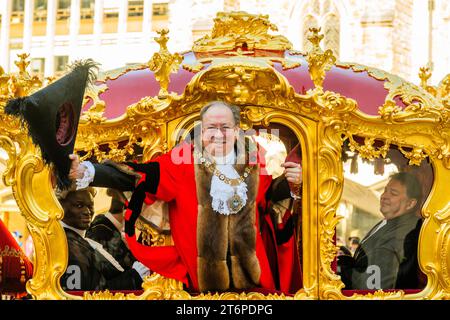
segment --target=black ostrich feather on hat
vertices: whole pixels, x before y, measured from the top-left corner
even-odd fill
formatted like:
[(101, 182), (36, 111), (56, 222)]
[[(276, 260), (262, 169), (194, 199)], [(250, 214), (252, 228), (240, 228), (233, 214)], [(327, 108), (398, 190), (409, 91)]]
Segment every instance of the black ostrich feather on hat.
[(70, 67), (70, 71), (63, 77), (29, 96), (10, 100), (5, 108), (5, 113), (19, 117), (23, 126), (27, 127), (29, 135), (35, 145), (39, 146), (45, 164), (53, 164), (56, 173), (58, 189), (66, 189), (72, 184), (68, 176), (71, 162), (68, 156), (74, 149), (76, 135), (86, 87), (93, 85), (96, 79), (98, 64), (91, 59), (75, 61)]

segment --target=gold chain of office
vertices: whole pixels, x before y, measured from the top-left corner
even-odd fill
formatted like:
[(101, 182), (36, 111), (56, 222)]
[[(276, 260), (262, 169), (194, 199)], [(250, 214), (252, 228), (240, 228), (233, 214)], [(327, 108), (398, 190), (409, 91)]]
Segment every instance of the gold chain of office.
[(199, 152), (198, 151), (194, 151), (194, 153), (199, 159), (202, 165), (204, 165), (206, 169), (216, 176), (217, 177), (223, 182), (232, 186), (237, 186), (239, 185), (247, 178), (251, 171), (253, 166), (247, 166), (245, 169), (243, 174), (238, 177), (240, 178), (235, 178), (231, 179), (227, 177), (221, 172), (216, 168), (216, 164), (210, 161), (206, 158)]

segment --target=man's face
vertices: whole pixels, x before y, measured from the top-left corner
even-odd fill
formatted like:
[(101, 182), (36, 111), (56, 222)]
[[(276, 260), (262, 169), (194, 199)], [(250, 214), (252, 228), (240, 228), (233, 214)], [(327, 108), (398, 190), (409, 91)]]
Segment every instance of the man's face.
[(399, 181), (395, 180), (390, 180), (381, 196), (380, 201), (380, 210), (381, 212), (387, 220), (397, 217), (403, 214), (412, 209), (416, 205), (417, 201), (416, 199), (412, 199), (407, 196), (407, 191), (406, 186)]
[(88, 190), (82, 190), (69, 193), (65, 200), (62, 201), (62, 205), (64, 210), (64, 217), (63, 221), (70, 226), (79, 229), (84, 230), (88, 229), (91, 222), (94, 214), (93, 201), (93, 197)]
[(203, 116), (202, 123), (202, 143), (207, 152), (213, 156), (219, 157), (224, 156), (231, 152), (233, 150), (237, 135), (237, 129), (232, 112), (228, 107), (221, 105), (215, 105), (210, 107)]

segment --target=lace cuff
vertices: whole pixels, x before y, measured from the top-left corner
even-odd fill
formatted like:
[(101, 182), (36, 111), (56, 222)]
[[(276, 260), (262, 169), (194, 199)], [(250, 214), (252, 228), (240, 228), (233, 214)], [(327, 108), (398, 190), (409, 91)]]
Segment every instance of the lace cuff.
[(295, 200), (300, 200), (301, 199), (301, 195), (298, 195), (294, 194), (291, 190), (290, 193), (291, 197)]
[(150, 274), (150, 269), (148, 268), (140, 262), (139, 261), (135, 261), (132, 266), (132, 268), (136, 270), (142, 279)]
[(77, 190), (83, 189), (88, 187), (90, 183), (94, 180), (95, 173), (95, 169), (91, 162), (89, 161), (84, 161), (79, 164), (83, 166), (84, 166), (86, 170), (85, 169), (84, 174), (82, 178), (76, 179), (76, 182)]

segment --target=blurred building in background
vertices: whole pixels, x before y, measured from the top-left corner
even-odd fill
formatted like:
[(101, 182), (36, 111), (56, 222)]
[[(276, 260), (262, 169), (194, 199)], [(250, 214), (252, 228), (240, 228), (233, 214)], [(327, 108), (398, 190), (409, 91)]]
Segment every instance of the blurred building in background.
[(1, 22), (0, 29), (0, 64), (7, 72), (15, 68), (14, 62), (17, 53), (30, 53), (34, 72), (48, 76), (59, 74), (68, 62), (78, 58), (89, 57), (101, 62), (105, 71), (129, 64), (145, 62), (158, 47), (153, 40), (157, 29), (170, 28), (169, 50), (182, 51), (190, 49), (192, 42), (210, 31), (213, 25), (213, 19), (218, 11), (242, 10), (247, 12), (268, 14), (272, 23), (278, 26), (280, 33), (287, 36), (297, 50), (306, 50), (308, 28), (319, 25), (325, 34), (324, 47), (332, 49), (341, 61), (352, 61), (380, 68), (417, 83), (419, 79), (417, 75), (419, 68), (429, 64), (435, 69), (429, 83), (437, 83), (449, 71), (450, 55), (448, 48), (450, 41), (450, 2), (445, 0), (370, 0), (366, 1), (348, 0), (146, 0), (1, 0), (0, 5)]

